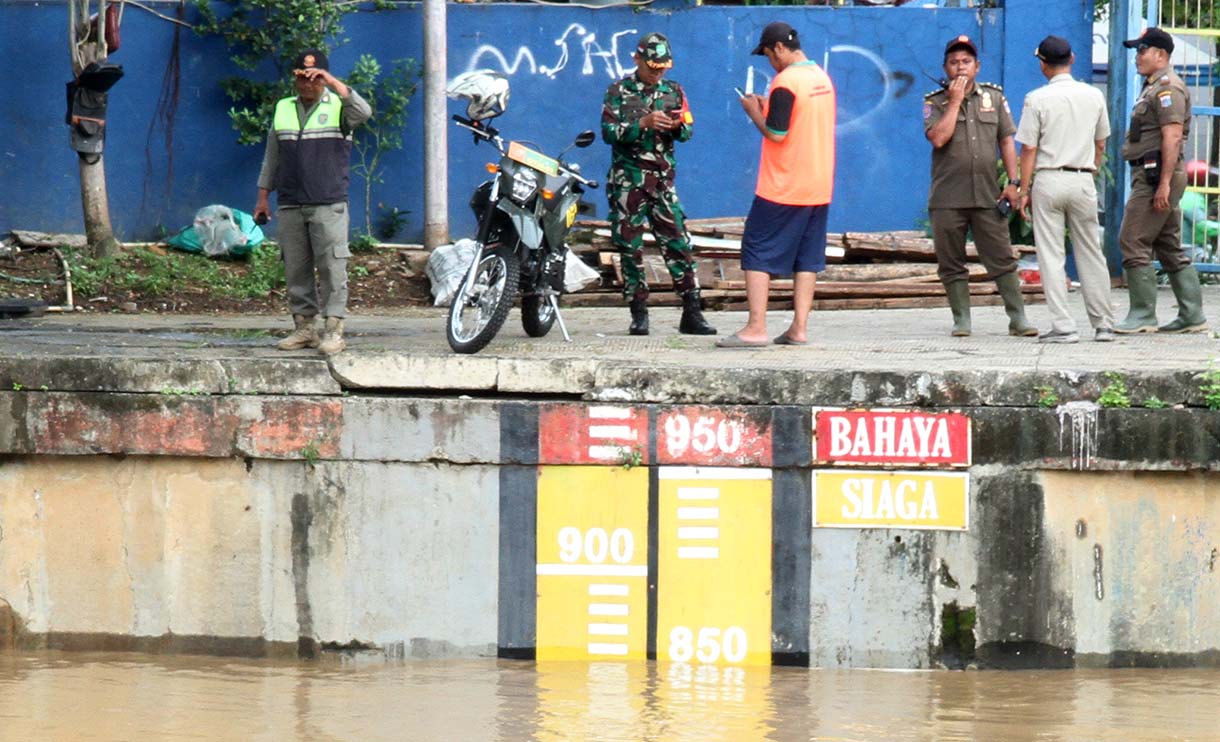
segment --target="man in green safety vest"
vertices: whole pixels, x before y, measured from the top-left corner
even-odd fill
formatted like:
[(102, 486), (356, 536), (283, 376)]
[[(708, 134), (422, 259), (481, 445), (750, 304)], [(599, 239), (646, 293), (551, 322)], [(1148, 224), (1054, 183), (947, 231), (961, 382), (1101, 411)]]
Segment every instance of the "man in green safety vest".
[[(352, 131), (371, 117), (371, 107), (359, 94), (329, 72), (327, 56), (320, 50), (307, 50), (296, 58), (293, 71), (298, 95), (278, 100), (258, 181), (258, 198), (253, 215), (262, 224), (270, 217), (269, 197), (272, 190), (277, 192), (278, 239), (285, 267), (289, 308), (294, 320), (294, 331), (276, 345), (281, 351), (311, 347), (329, 356), (344, 349), (343, 323), (346, 313), (349, 212), (347, 202)], [(325, 320), (320, 336), (315, 319), (320, 312)]]

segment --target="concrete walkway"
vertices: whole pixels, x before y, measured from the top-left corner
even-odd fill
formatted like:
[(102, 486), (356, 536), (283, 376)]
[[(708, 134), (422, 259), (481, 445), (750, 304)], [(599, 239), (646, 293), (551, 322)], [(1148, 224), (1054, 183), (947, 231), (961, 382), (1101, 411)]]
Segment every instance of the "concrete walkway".
[[(1212, 334), (1127, 336), (1113, 343), (1094, 343), (1080, 300), (1072, 294), (1083, 341), (1074, 345), (1049, 345), (1006, 335), (1007, 319), (1001, 307), (975, 308), (973, 337), (950, 338), (948, 309), (877, 310), (814, 312), (809, 346), (729, 350), (715, 348), (715, 337), (686, 337), (677, 332), (679, 309), (652, 309), (652, 336), (627, 336), (627, 309), (569, 309), (564, 314), (574, 342), (565, 343), (557, 327), (544, 339), (526, 337), (515, 310), (499, 335), (483, 352), (472, 356), (453, 355), (444, 339), (445, 309), (410, 309), (394, 315), (358, 316), (348, 319), (349, 350), (327, 363), (313, 351), (280, 353), (271, 346), (290, 326), (284, 316), (52, 315), (35, 319), (0, 321), (0, 386), (32, 388), (154, 392), (180, 388), (205, 393), (334, 394), (343, 390), (375, 389), (445, 393), (480, 392), (513, 395), (561, 394), (589, 399), (666, 402), (880, 404), (1028, 404), (1036, 402), (1039, 385), (1063, 390), (1062, 398), (1086, 397), (1103, 372), (1117, 372), (1166, 402), (1198, 403), (1196, 376), (1220, 355), (1220, 345)], [(724, 334), (742, 327), (744, 312), (710, 312), (707, 318)], [(1215, 327), (1220, 329), (1220, 286), (1204, 288), (1204, 302)], [(1176, 314), (1171, 291), (1161, 290), (1158, 311), (1162, 323)], [(1029, 318), (1042, 329), (1050, 326), (1045, 305), (1029, 306)], [(788, 313), (773, 312), (768, 323), (773, 336), (786, 328)], [(1113, 292), (1119, 319), (1127, 305), (1126, 291)]]

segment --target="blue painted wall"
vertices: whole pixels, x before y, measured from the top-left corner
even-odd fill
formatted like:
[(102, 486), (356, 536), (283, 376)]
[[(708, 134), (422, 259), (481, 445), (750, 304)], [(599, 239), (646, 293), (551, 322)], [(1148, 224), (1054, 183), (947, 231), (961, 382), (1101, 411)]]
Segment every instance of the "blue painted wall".
[[(695, 118), (695, 139), (679, 147), (678, 188), (691, 217), (743, 215), (749, 206), (756, 175), (759, 137), (742, 112), (731, 88), (745, 87), (750, 76), (761, 93), (773, 73), (764, 58), (748, 56), (763, 25), (784, 19), (800, 31), (807, 54), (828, 69), (839, 95), (838, 167), (830, 227), (835, 230), (911, 229), (925, 214), (930, 149), (922, 134), (921, 99), (940, 76), (943, 43), (955, 34), (968, 33), (979, 43), (983, 79), (1004, 83), (1017, 116), (1022, 96), (1042, 82), (1032, 50), (1047, 32), (1067, 36), (1077, 49), (1081, 76), (1089, 73), (1092, 1), (1055, 3), (1009, 0), (1007, 10), (895, 8), (757, 7), (690, 7), (659, 12), (543, 7), (533, 4), (457, 4), (448, 6), (449, 76), (482, 66), (510, 72), (513, 94), (508, 113), (496, 122), (507, 137), (531, 140), (550, 153), (562, 148), (582, 129), (597, 129), (604, 90), (615, 78), (632, 70), (631, 52), (639, 35), (656, 29), (671, 37), (677, 60), (671, 76), (685, 85)], [(221, 43), (183, 32), (180, 39), (181, 91), (174, 132), (173, 179), (168, 185), (164, 129), (152, 125), (174, 34), (172, 26), (129, 8), (123, 26), (123, 47), (111, 57), (128, 72), (112, 93), (106, 164), (114, 225), (124, 239), (150, 238), (161, 224), (173, 230), (188, 222), (196, 209), (211, 202), (252, 209), (261, 148), (237, 146), (225, 112), (230, 104), (218, 88), (219, 79), (238, 74)], [(10, 59), (9, 101), (0, 120), (0, 233), (12, 228), (81, 231), (77, 166), (63, 124), (63, 83), (71, 76), (64, 41), (67, 10), (64, 4), (0, 1), (0, 48), (23, 50)], [(332, 53), (332, 70), (343, 76), (362, 52), (374, 53), (384, 62), (423, 54), (419, 6), (404, 6), (391, 12), (350, 16), (345, 27), (350, 42)], [(410, 110), (404, 150), (388, 158), (386, 182), (374, 191), (374, 201), (411, 210), (406, 239), (418, 239), (422, 231), (422, 106), (417, 99)], [(454, 237), (473, 231), (466, 201), (492, 151), (450, 131), (450, 214)], [(599, 143), (570, 157), (600, 179), (609, 165), (608, 147)], [(603, 194), (593, 195), (600, 215), (606, 214)], [(353, 209), (360, 214), (362, 199), (353, 186)]]

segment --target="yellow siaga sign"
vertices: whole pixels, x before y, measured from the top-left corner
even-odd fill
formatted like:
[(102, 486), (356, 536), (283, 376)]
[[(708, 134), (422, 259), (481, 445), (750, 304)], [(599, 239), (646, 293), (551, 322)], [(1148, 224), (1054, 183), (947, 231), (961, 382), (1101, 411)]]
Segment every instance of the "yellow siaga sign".
[(947, 530), (968, 530), (968, 472), (819, 470), (813, 472), (813, 527), (942, 529)]

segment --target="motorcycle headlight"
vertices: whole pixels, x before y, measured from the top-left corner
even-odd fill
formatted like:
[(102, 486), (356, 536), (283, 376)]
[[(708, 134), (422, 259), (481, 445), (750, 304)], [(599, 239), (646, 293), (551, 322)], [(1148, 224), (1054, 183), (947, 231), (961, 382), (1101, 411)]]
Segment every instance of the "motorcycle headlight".
[(512, 177), (510, 195), (513, 200), (523, 205), (528, 199), (532, 197), (538, 187), (538, 179), (534, 171), (523, 168), (515, 172)]

